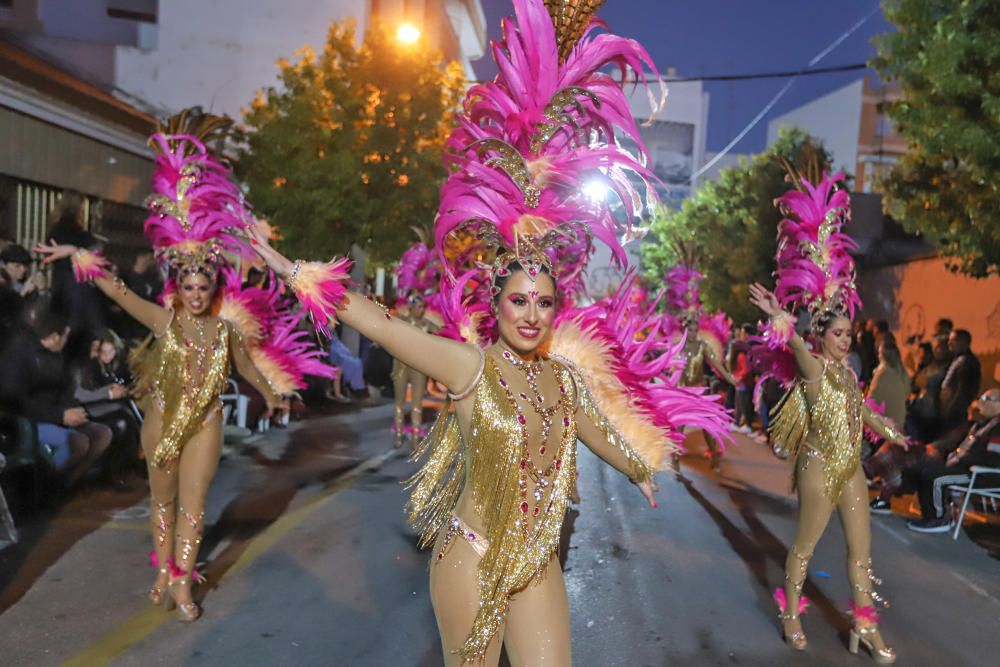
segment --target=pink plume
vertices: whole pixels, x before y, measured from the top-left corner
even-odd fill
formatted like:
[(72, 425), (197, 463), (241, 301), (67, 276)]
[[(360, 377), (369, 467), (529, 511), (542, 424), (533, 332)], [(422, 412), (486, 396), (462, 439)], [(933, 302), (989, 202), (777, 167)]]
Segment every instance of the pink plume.
[(874, 606), (871, 605), (857, 606), (853, 600), (848, 602), (849, 611), (854, 619), (863, 621), (868, 624), (875, 624), (879, 621), (880, 617)]
[[(781, 613), (785, 613), (787, 604), (785, 590), (781, 587), (777, 587), (772, 596), (776, 602)], [(805, 595), (800, 595), (799, 598), (797, 614), (802, 615), (801, 614), (805, 613), (810, 605), (810, 600)]]
[(71, 257), (71, 264), (76, 282), (80, 283), (89, 282), (97, 278), (107, 277), (108, 274), (107, 269), (109, 262), (98, 252), (81, 248), (74, 253)]

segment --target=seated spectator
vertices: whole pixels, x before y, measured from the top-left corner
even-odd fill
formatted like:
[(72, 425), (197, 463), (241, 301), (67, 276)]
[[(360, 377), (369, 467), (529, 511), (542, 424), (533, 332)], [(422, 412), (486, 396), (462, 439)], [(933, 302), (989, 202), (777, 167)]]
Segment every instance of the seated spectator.
[(908, 521), (907, 527), (914, 531), (926, 533), (946, 532), (950, 529), (951, 518), (946, 511), (944, 494), (948, 485), (967, 483), (970, 479), (969, 471), (973, 465), (1000, 466), (1000, 455), (989, 452), (988, 447), (992, 441), (1000, 440), (1000, 390), (992, 389), (981, 395), (978, 404), (978, 419), (968, 428), (966, 436), (959, 446), (944, 458), (927, 456), (920, 467), (918, 492), (922, 519)]
[(350, 391), (359, 392), (366, 389), (363, 365), (361, 359), (353, 355), (343, 343), (336, 332), (332, 332), (329, 343), (328, 354), (328, 360), (330, 364), (341, 369), (340, 383), (342, 393), (345, 388)]
[(127, 476), (139, 469), (139, 436), (141, 416), (131, 397), (129, 388), (130, 374), (123, 358), (124, 348), (123, 343), (113, 331), (106, 330), (95, 340), (97, 347), (95, 355), (77, 370), (75, 396), (86, 410), (91, 419), (112, 429), (113, 436), (111, 446), (107, 455), (108, 473), (112, 484), (118, 487), (128, 487)]
[(64, 473), (67, 485), (74, 485), (106, 450), (111, 440), (111, 431), (107, 426), (90, 421), (86, 411), (74, 396), (74, 386), (62, 352), (69, 334), (65, 318), (45, 310), (36, 315), (32, 328), (21, 331), (0, 357), (0, 395), (20, 414), (37, 423), (39, 441), (49, 454), (49, 461), (59, 473)]
[(944, 431), (959, 425), (965, 420), (970, 405), (980, 391), (981, 377), (981, 362), (971, 350), (972, 336), (967, 330), (959, 329), (951, 332), (948, 341), (948, 345), (953, 357), (941, 386), (940, 411)]
[(879, 363), (874, 372), (872, 380), (868, 393), (868, 397), (878, 404), (885, 407), (884, 415), (893, 422), (896, 428), (900, 429), (904, 427), (906, 417), (907, 399), (909, 395), (910, 379), (903, 366), (899, 348), (892, 342), (883, 337), (883, 341), (878, 347), (878, 353)]

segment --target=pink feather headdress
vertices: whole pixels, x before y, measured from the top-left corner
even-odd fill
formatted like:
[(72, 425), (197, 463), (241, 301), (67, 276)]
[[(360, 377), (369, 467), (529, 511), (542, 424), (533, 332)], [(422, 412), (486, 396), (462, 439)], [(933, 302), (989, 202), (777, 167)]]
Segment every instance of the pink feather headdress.
[(210, 155), (202, 142), (190, 135), (169, 135), (157, 133), (149, 139), (157, 153), (152, 184), (153, 193), (146, 198), (146, 205), (151, 212), (144, 223), (144, 230), (152, 245), (157, 258), (172, 274), (203, 273), (214, 281), (227, 255), (252, 256), (252, 252), (243, 239), (234, 233), (246, 225), (247, 209), (239, 189), (230, 179), (230, 170)]
[[(496, 292), (495, 278), (510, 275), (509, 266), (516, 261), (533, 279), (540, 271), (549, 270), (562, 292), (575, 290), (590, 253), (590, 236), (609, 246), (617, 262), (624, 264), (623, 240), (636, 233), (631, 222), (656, 195), (648, 185), (654, 178), (645, 165), (645, 150), (621, 83), (600, 70), (611, 63), (624, 72), (632, 69), (645, 84), (644, 68), (656, 71), (648, 54), (637, 42), (608, 34), (594, 34), (601, 23), (593, 19), (571, 51), (556, 30), (543, 0), (514, 0), (515, 18), (503, 21), (503, 41), (491, 47), (500, 72), (495, 80), (471, 88), (464, 103), (465, 113), (448, 141), (449, 161), (455, 169), (442, 188), (440, 212), (435, 225), (435, 243), (440, 250), (452, 233), (471, 232), (499, 250), (490, 270), (491, 291)], [(598, 183), (622, 204), (622, 216), (615, 217), (608, 202), (586, 196), (584, 186)], [(641, 148), (637, 156), (620, 147), (615, 135), (633, 140)]]
[(402, 305), (409, 296), (417, 295), (424, 299), (429, 308), (436, 311), (440, 309), (438, 294), (442, 276), (442, 268), (440, 256), (421, 242), (417, 242), (406, 250), (401, 257), (397, 271), (397, 305)]
[(832, 176), (824, 173), (822, 179), (815, 185), (800, 177), (798, 188), (790, 191), (776, 201), (785, 218), (779, 223), (775, 294), (783, 306), (793, 312), (803, 307), (816, 317), (824, 312), (841, 313), (851, 318), (861, 304), (855, 284), (855, 263), (849, 252), (858, 246), (841, 230), (850, 221), (850, 201), (847, 191), (839, 187), (846, 177), (841, 172)]
[(688, 266), (682, 264), (671, 268), (667, 273), (664, 280), (666, 290), (664, 300), (668, 308), (679, 318), (696, 317), (701, 309), (699, 286), (703, 277), (701, 273)]

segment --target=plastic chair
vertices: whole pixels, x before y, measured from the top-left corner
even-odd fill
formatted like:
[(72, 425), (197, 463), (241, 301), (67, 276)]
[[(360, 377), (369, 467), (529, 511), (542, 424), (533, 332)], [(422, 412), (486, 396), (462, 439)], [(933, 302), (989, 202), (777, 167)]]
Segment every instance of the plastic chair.
[[(1000, 486), (976, 487), (976, 479), (981, 475), (996, 475), (1000, 480), (1000, 468), (984, 466), (971, 466), (970, 471), (970, 481), (966, 484), (949, 485), (949, 489), (952, 493), (965, 495), (956, 521), (952, 537), (956, 540), (961, 529), (963, 520), (967, 511), (970, 499), (974, 495), (979, 496), (984, 503), (988, 498), (995, 510), (996, 502), (1000, 497)], [(1000, 444), (991, 443), (987, 448), (989, 452), (1000, 454)]]
[[(234, 410), (236, 417), (236, 425), (241, 428), (246, 428), (247, 417), (250, 400), (250, 398), (240, 392), (237, 383), (231, 377), (228, 381), (228, 383), (232, 391), (220, 396), (224, 406), (224, 421), (228, 421), (228, 417)], [(225, 411), (225, 407), (229, 407), (229, 411)]]

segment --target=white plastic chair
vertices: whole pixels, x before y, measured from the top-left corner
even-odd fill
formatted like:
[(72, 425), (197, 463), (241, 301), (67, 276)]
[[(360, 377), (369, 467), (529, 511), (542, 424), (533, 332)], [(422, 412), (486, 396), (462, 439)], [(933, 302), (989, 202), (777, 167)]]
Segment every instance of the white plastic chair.
[(235, 409), (236, 420), (236, 425), (241, 428), (246, 428), (248, 409), (250, 401), (249, 397), (240, 393), (236, 381), (230, 378), (228, 383), (232, 391), (231, 393), (222, 394), (220, 397), (223, 403), (223, 413), (224, 423), (228, 421), (229, 417)]
[[(995, 475), (1000, 476), (1000, 468), (984, 466), (971, 466), (970, 471), (970, 481), (966, 484), (949, 486), (949, 490), (955, 494), (964, 494), (964, 499), (956, 521), (952, 537), (956, 541), (961, 529), (963, 520), (968, 508), (970, 498), (974, 495), (979, 496), (984, 503), (988, 498), (996, 510), (996, 501), (1000, 499), (1000, 486), (983, 487), (975, 488), (977, 476), (982, 475)], [(988, 451), (995, 453), (1000, 453), (1000, 444), (991, 444), (987, 446)]]

